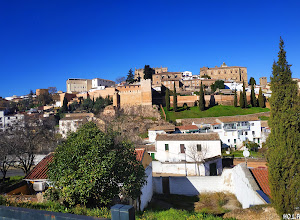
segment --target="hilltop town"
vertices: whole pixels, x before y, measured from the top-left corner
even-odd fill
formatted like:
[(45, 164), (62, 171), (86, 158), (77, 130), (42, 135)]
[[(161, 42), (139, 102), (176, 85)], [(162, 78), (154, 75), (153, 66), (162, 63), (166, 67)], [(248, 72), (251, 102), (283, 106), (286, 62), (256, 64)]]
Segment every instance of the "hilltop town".
[[(261, 77), (257, 83), (254, 78), (247, 75), (247, 67), (227, 66), (224, 61), (220, 66), (200, 68), (199, 74), (195, 75), (188, 71), (180, 72), (169, 72), (168, 67), (151, 67), (146, 64), (144, 68), (129, 70), (127, 76), (115, 81), (100, 78), (86, 79), (69, 78), (66, 82), (66, 91), (57, 91), (56, 87), (42, 88), (25, 95), (0, 98), (0, 123), (1, 135), (8, 133), (14, 138), (22, 128), (31, 129), (32, 134), (39, 135), (39, 131), (48, 129), (47, 137), (49, 141), (44, 142), (44, 136), (36, 140), (38, 147), (31, 148), (29, 152), (17, 143), (7, 142), (19, 149), (18, 153), (10, 153), (14, 150), (6, 151), (7, 155), (16, 154), (11, 162), (7, 156), (3, 161), (2, 176), (9, 174), (12, 163), (29, 163), (28, 167), (19, 165), (25, 173), (24, 184), (20, 187), (4, 189), (8, 195), (24, 194), (37, 196), (31, 201), (43, 201), (44, 192), (52, 187), (47, 174), (48, 165), (52, 163), (56, 147), (71, 140), (75, 132), (82, 132), (86, 129), (98, 129), (104, 133), (111, 130), (118, 133), (120, 138), (132, 144), (137, 161), (142, 165), (145, 178), (139, 198), (130, 202), (137, 210), (143, 211), (162, 195), (198, 196), (203, 193), (228, 193), (235, 198), (236, 205), (228, 209), (248, 208), (252, 206), (270, 204), (271, 194), (268, 182), (268, 169), (266, 163), (266, 150), (264, 146), (271, 130), (268, 124), (270, 103), (268, 99), (272, 96), (271, 86), (266, 77)], [(297, 84), (298, 94), (300, 90), (300, 79), (293, 79)], [(22, 158), (26, 152), (30, 159)], [(28, 139), (21, 139), (17, 142), (26, 142)], [(97, 128), (90, 128), (91, 124), (95, 124)], [(219, 208), (225, 211), (225, 206)]]

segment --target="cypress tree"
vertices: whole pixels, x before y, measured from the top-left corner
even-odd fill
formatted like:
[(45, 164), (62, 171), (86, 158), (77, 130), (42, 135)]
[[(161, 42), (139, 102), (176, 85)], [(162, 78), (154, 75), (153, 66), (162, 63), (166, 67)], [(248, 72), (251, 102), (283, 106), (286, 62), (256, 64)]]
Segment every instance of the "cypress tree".
[(170, 109), (170, 95), (169, 90), (170, 89), (166, 88), (165, 95), (165, 99), (167, 111), (171, 110)]
[(237, 107), (237, 93), (235, 89), (234, 94), (234, 107)]
[(245, 108), (244, 105), (245, 104), (244, 100), (244, 96), (242, 91), (240, 91), (240, 93), (239, 104), (241, 108)]
[(257, 106), (257, 102), (254, 90), (254, 85), (251, 85), (251, 105), (252, 107), (256, 107)]
[(174, 85), (173, 100), (173, 109), (175, 113), (177, 110), (177, 99), (176, 88), (175, 83), (174, 81)]
[(258, 101), (259, 107), (264, 108), (265, 108), (265, 98), (263, 94), (262, 93), (261, 87), (259, 91)]
[(244, 104), (244, 108), (247, 108), (248, 107), (247, 96), (245, 89), (245, 85), (243, 81), (243, 94), (244, 98), (243, 96)]
[(276, 209), (277, 213), (281, 216), (285, 213), (293, 214), (296, 208), (299, 207), (300, 201), (300, 119), (299, 115), (300, 109), (299, 96), (297, 95), (298, 91), (296, 83), (292, 80), (290, 66), (286, 59), (286, 53), (283, 40), (280, 37), (280, 43), (278, 57), (278, 61), (273, 63), (273, 68), (271, 80), (271, 85), (272, 95), (270, 99), (271, 113), (269, 121), (271, 132), (267, 140), (268, 153), (267, 157), (269, 177), (269, 182), (271, 191), (273, 207)]
[(62, 112), (64, 113), (68, 112), (68, 104), (67, 106), (68, 102), (68, 101), (66, 97), (64, 97), (63, 101)]
[(204, 92), (202, 82), (201, 83), (200, 89), (199, 100), (199, 107), (200, 111), (204, 111), (205, 109), (205, 103)]

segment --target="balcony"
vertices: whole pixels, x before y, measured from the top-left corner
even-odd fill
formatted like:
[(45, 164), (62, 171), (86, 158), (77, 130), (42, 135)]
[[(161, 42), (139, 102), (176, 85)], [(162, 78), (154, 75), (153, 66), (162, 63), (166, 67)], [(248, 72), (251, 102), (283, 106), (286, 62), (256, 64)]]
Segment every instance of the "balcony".
[(237, 129), (240, 130), (250, 130), (250, 125), (245, 125), (241, 126), (237, 126)]

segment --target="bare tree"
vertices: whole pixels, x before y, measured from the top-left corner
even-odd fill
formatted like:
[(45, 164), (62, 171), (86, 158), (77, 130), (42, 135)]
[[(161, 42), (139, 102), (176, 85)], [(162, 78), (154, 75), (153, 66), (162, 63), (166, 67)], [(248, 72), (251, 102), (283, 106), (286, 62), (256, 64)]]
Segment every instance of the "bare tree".
[(197, 170), (200, 177), (200, 165), (205, 163), (205, 160), (207, 156), (208, 149), (206, 145), (200, 144), (196, 144), (198, 145), (195, 145), (188, 147), (189, 148), (185, 150), (186, 154), (187, 157), (191, 159), (195, 162), (195, 167), (196, 173), (197, 175)]
[(48, 87), (48, 91), (50, 95), (51, 93), (51, 95), (56, 93), (57, 92), (57, 88), (55, 87)]
[(125, 77), (124, 77), (117, 77), (115, 81), (117, 85), (118, 84), (122, 82), (127, 80), (126, 79)]
[(6, 175), (9, 168), (13, 165), (14, 161), (14, 151), (15, 147), (12, 142), (5, 134), (5, 132), (0, 132), (0, 171), (1, 171), (3, 176), (3, 180), (5, 180)]
[(25, 174), (28, 174), (34, 164), (35, 155), (38, 153), (52, 151), (56, 147), (57, 139), (56, 139), (54, 126), (55, 124), (54, 120), (34, 118), (27, 119), (26, 117), (24, 126), (15, 127), (5, 132), (6, 138), (5, 144), (10, 144), (13, 148), (12, 155), (15, 155), (16, 161), (15, 166), (23, 170)]

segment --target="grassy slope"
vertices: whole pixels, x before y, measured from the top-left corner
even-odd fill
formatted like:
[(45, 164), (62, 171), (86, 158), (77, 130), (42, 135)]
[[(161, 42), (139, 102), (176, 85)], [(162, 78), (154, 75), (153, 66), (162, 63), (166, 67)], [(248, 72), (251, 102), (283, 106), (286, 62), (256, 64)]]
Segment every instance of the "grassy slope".
[(201, 112), (197, 106), (193, 107), (192, 107), (188, 110), (183, 110), (181, 107), (178, 112), (168, 111), (167, 112), (165, 107), (164, 109), (165, 111), (167, 116), (167, 120), (170, 120), (175, 121), (176, 119), (189, 118), (199, 118), (210, 117), (229, 116), (240, 115), (244, 115), (263, 112), (267, 112), (270, 110), (267, 108), (254, 107), (252, 108), (242, 109), (239, 107), (218, 105), (210, 108), (202, 112)]

